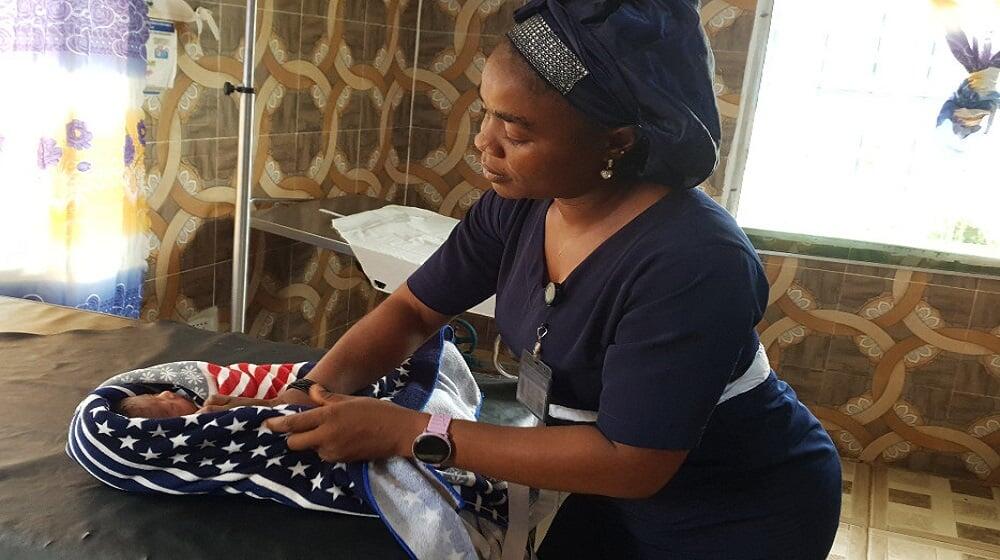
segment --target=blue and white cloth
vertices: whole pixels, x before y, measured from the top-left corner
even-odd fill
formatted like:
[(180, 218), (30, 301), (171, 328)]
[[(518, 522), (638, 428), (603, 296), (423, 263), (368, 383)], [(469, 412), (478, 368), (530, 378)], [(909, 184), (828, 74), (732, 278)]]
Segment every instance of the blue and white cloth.
[[(97, 388), (78, 405), (71, 422), (66, 452), (94, 477), (113, 488), (131, 492), (175, 494), (237, 494), (306, 509), (380, 518), (407, 553), (416, 558), (471, 558), (496, 556), (507, 520), (507, 483), (456, 470), (442, 471), (400, 458), (370, 462), (325, 463), (313, 451), (289, 451), (283, 434), (275, 434), (262, 425), (266, 419), (295, 413), (307, 408), (295, 405), (238, 407), (227, 411), (160, 419), (129, 418), (115, 412), (117, 401), (128, 396), (162, 390), (165, 384), (200, 401), (210, 396), (205, 384), (188, 384), (159, 365), (112, 378), (141, 380), (141, 383), (109, 384)], [(475, 420), (483, 398), (459, 351), (440, 334), (418, 349), (401, 367), (358, 394), (389, 400), (406, 408), (446, 413), (459, 419)]]

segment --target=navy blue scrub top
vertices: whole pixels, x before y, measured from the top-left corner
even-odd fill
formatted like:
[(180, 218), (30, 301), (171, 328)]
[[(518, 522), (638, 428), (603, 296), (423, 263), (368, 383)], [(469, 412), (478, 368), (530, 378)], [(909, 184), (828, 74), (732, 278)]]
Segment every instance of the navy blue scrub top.
[[(446, 242), (407, 282), (410, 289), (425, 305), (445, 315), (459, 314), (497, 293), (496, 321), (504, 341), (517, 355), (534, 347), (538, 325), (546, 322), (549, 331), (542, 341), (542, 360), (553, 369), (552, 404), (597, 412), (596, 426), (609, 440), (637, 447), (691, 451), (686, 461), (672, 481), (657, 495), (647, 500), (612, 500), (626, 525), (639, 524), (649, 539), (680, 545), (679, 537), (698, 539), (698, 527), (716, 526), (725, 519), (772, 518), (778, 509), (794, 507), (794, 499), (770, 508), (757, 491), (742, 492), (748, 503), (741, 505), (732, 484), (759, 485), (758, 469), (795, 463), (791, 459), (821, 450), (824, 460), (836, 457), (828, 437), (790, 389), (772, 375), (763, 386), (716, 406), (726, 384), (745, 373), (760, 346), (755, 329), (767, 305), (769, 285), (756, 251), (730, 215), (701, 191), (694, 189), (669, 193), (609, 238), (565, 279), (559, 303), (546, 307), (543, 290), (549, 281), (544, 253), (545, 216), (552, 200), (507, 200), (490, 191), (480, 199)], [(663, 529), (662, 539), (649, 534), (650, 521)], [(838, 500), (840, 483), (838, 470), (835, 483)], [(810, 441), (810, 432), (823, 435)]]
[(460, 313), (497, 293), (496, 321), (505, 343), (516, 353), (533, 348), (539, 324), (549, 324), (542, 346), (542, 358), (553, 370), (552, 404), (598, 412), (598, 426), (609, 439), (642, 448), (694, 449), (726, 384), (743, 373), (753, 361), (759, 342), (755, 329), (767, 304), (768, 284), (755, 250), (732, 218), (702, 192), (690, 189), (665, 196), (605, 241), (565, 279), (560, 300), (554, 307), (546, 307), (543, 290), (549, 281), (544, 253), (545, 216), (552, 201), (505, 200), (490, 190), (470, 211), (441, 250), (410, 278), (408, 285), (418, 299), (445, 316)]

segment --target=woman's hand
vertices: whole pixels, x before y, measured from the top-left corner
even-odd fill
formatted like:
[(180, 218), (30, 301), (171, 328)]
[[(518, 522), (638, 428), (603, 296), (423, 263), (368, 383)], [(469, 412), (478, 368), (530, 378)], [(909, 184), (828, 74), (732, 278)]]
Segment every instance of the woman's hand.
[(286, 389), (276, 397), (271, 399), (260, 399), (219, 395), (212, 395), (197, 413), (218, 412), (241, 406), (264, 406), (271, 407), (286, 404), (293, 404), (313, 406), (316, 404), (308, 394), (298, 389)]
[(207, 399), (202, 407), (196, 413), (207, 413), (224, 411), (233, 408), (243, 406), (275, 406), (282, 403), (278, 402), (278, 398), (270, 399), (259, 399), (243, 397), (236, 397), (221, 395), (212, 395)]
[(292, 415), (266, 420), (265, 426), (275, 432), (290, 433), (286, 443), (291, 450), (313, 449), (326, 462), (343, 462), (380, 459), (395, 456), (410, 456), (412, 441), (422, 432), (430, 416), (382, 400), (366, 397), (346, 396), (327, 392), (318, 385), (313, 385), (309, 395), (317, 408)]

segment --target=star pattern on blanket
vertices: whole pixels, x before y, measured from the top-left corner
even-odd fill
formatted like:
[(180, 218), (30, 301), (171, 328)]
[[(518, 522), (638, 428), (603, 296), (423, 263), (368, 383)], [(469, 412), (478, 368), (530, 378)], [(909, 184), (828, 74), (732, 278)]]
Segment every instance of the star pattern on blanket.
[[(380, 513), (386, 500), (403, 504), (410, 518), (434, 526), (435, 543), (429, 557), (451, 559), (468, 557), (470, 543), (453, 509), (460, 506), (505, 524), (506, 488), (470, 473), (449, 480), (429, 470), (415, 479), (426, 487), (407, 495), (393, 490), (383, 498), (375, 498), (368, 479), (372, 463), (326, 463), (311, 451), (297, 452), (287, 449), (286, 434), (276, 434), (262, 425), (267, 419), (298, 413), (303, 407), (284, 405), (276, 407), (240, 407), (217, 413), (197, 413), (179, 417), (159, 419), (127, 418), (117, 413), (119, 399), (132, 395), (159, 392), (166, 388), (198, 401), (214, 393), (246, 396), (269, 390), (271, 380), (287, 381), (291, 372), (307, 373), (312, 364), (297, 370), (302, 364), (235, 364), (223, 366), (201, 362), (178, 362), (117, 375), (86, 397), (74, 413), (66, 451), (88, 472), (106, 484), (126, 491), (183, 494), (243, 495), (299, 508), (366, 515), (375, 514), (368, 500), (378, 503)], [(438, 378), (441, 341), (431, 340), (424, 354), (417, 353), (395, 370), (357, 394), (391, 401), (406, 408), (423, 409)], [(405, 537), (407, 543), (419, 542), (419, 533)], [(443, 485), (425, 483), (437, 476)]]
[[(300, 412), (302, 407), (284, 406), (280, 407), (240, 407), (220, 413), (207, 413), (162, 419), (127, 418), (116, 414), (97, 421), (98, 415), (84, 414), (96, 420), (75, 435), (112, 452), (104, 463), (105, 468), (128, 470), (129, 466), (142, 471), (143, 482), (138, 489), (148, 491), (159, 487), (194, 491), (201, 485), (251, 486), (253, 477), (267, 477), (265, 487), (253, 487), (253, 494), (288, 503), (313, 504), (319, 509), (340, 510), (352, 513), (368, 513), (356, 491), (345, 463), (327, 463), (308, 457), (313, 452), (291, 452), (285, 444), (286, 433), (276, 434), (262, 427), (265, 419)], [(106, 411), (108, 407), (99, 403), (92, 408)], [(100, 392), (113, 393), (115, 388), (102, 388)]]

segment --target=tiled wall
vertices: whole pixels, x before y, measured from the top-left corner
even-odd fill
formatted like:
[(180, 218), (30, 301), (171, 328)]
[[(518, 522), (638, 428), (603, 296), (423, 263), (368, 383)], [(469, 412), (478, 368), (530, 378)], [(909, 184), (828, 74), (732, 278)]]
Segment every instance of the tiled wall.
[(952, 476), (974, 475), (1000, 484), (1000, 290), (1000, 280), (934, 274), (860, 265), (768, 256), (764, 261), (771, 286), (770, 305), (758, 329), (773, 366), (825, 424), (844, 456), (868, 462), (886, 462)]
[[(475, 91), (487, 52), (499, 41), (519, 0), (390, 0), (384, 1), (266, 0), (261, 9), (258, 71), (260, 140), (256, 148), (255, 194), (266, 196), (323, 197), (358, 191), (460, 217), (488, 185), (479, 175), (472, 138), (482, 116)], [(845, 456), (868, 461), (883, 461), (953, 476), (977, 476), (1000, 483), (1000, 281), (789, 258), (766, 257), (773, 300), (759, 329), (774, 366), (826, 424)], [(148, 103), (156, 141), (149, 153), (150, 197), (159, 248), (152, 257), (144, 317), (183, 320), (198, 310), (219, 305), (223, 327), (228, 320), (233, 194), (236, 159), (236, 101), (219, 95), (222, 80), (238, 78), (244, 9), (236, 2), (202, 4), (219, 15), (222, 31), (221, 45), (204, 32), (200, 41), (204, 56), (185, 58), (176, 89)], [(380, 300), (351, 259), (255, 232), (253, 243), (250, 331), (265, 338), (326, 346)], [(718, 198), (735, 124), (754, 13), (754, 0), (708, 0), (702, 6), (703, 20), (717, 59), (716, 87), (723, 126), (723, 163), (704, 188)], [(480, 334), (479, 360), (488, 369), (488, 347), (496, 333), (491, 321), (470, 317)]]
[[(384, 0), (261, 0), (258, 4), (256, 145), (253, 175), (254, 196), (315, 198), (358, 192), (461, 217), (489, 184), (481, 177), (472, 139), (483, 115), (475, 94), (486, 55), (503, 35), (520, 0)], [(147, 100), (146, 107), (153, 142), (147, 152), (148, 191), (154, 235), (142, 317), (187, 321), (202, 310), (217, 306), (223, 329), (228, 322), (232, 258), (232, 204), (235, 194), (238, 117), (238, 99), (220, 94), (224, 81), (240, 82), (246, 5), (239, 0), (208, 2), (192, 0), (192, 6), (212, 10), (222, 31), (217, 42), (207, 28), (197, 37), (193, 25), (181, 26), (182, 58), (175, 88)], [(257, 336), (322, 345), (334, 339), (332, 334), (370, 310), (376, 298), (354, 262), (273, 236), (254, 233), (249, 323)], [(721, 106), (727, 137), (733, 129), (753, 7), (714, 1), (704, 7), (706, 27), (717, 48)], [(721, 171), (706, 186), (715, 196), (721, 193)]]
[[(410, 99), (416, 32), (404, 25), (416, 19), (418, 3), (399, 0), (380, 2), (320, 0), (264, 0), (258, 1), (255, 85), (258, 89), (253, 196), (283, 198), (318, 198), (358, 192), (402, 202), (405, 194)], [(207, 28), (198, 38), (193, 25), (181, 26), (183, 52), (174, 89), (147, 99), (146, 108), (154, 142), (147, 152), (148, 189), (155, 245), (145, 288), (144, 318), (186, 321), (200, 311), (217, 305), (222, 329), (228, 325), (232, 258), (233, 210), (237, 157), (238, 98), (220, 94), (224, 81), (239, 83), (242, 75), (245, 5), (241, 0), (192, 3), (215, 14), (222, 33), (217, 42)], [(321, 345), (372, 306), (375, 297), (353, 262), (275, 237), (253, 233), (248, 323), (256, 336)]]

